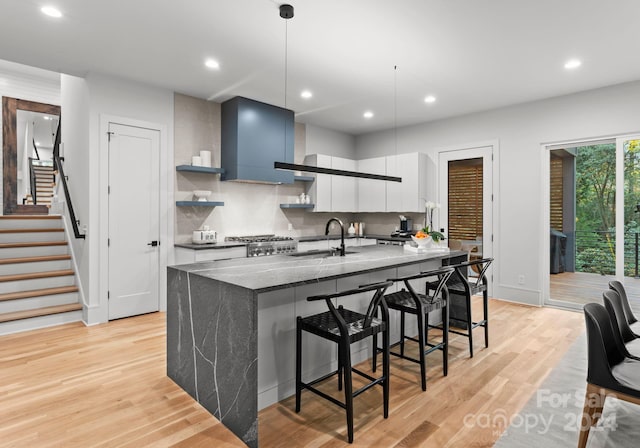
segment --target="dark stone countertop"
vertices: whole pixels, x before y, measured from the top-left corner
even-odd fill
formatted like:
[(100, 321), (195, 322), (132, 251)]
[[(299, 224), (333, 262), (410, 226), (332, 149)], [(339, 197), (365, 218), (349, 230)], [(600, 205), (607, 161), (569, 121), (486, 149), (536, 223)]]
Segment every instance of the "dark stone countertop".
[(458, 251), (417, 254), (407, 252), (400, 246), (380, 246), (376, 245), (348, 249), (357, 252), (341, 257), (328, 257), (279, 255), (266, 257), (246, 258), (203, 262), (174, 266), (170, 268), (255, 291), (259, 293), (327, 280), (344, 277), (400, 266), (419, 263), (434, 259), (448, 258), (460, 255), (466, 255), (466, 252)]
[[(242, 246), (246, 246), (246, 243), (232, 242), (217, 242), (219, 243), (205, 244), (181, 243), (175, 243), (173, 247), (177, 247), (195, 250), (202, 250), (221, 249)], [(309, 242), (320, 241), (329, 239), (332, 240), (339, 240), (341, 236), (333, 233), (327, 236), (324, 235), (308, 236), (293, 238), (299, 242)], [(409, 237), (404, 238), (402, 237), (394, 237), (387, 235), (368, 234), (359, 238), (393, 241), (410, 241)], [(351, 239), (358, 238), (357, 236), (345, 235), (345, 239)]]
[(392, 236), (389, 234), (385, 235), (375, 234), (369, 234), (364, 237), (378, 240), (393, 241), (400, 241), (402, 242), (407, 241), (411, 241), (411, 237), (402, 237)]
[(178, 243), (174, 244), (174, 247), (186, 248), (187, 249), (200, 250), (221, 249), (237, 247), (246, 246), (246, 243), (230, 242), (221, 242), (217, 243), (200, 244), (186, 243)]

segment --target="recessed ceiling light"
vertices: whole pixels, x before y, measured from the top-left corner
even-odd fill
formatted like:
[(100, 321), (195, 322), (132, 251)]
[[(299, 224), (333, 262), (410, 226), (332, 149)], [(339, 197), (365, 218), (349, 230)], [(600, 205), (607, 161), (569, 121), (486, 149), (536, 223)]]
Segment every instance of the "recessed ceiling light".
[(425, 97), (424, 101), (427, 103), (434, 103), (436, 101), (436, 97), (432, 95), (429, 95)]
[(45, 119), (43, 120), (50, 120), (50, 118), (51, 117), (47, 116), (42, 117)]
[(373, 112), (369, 111), (365, 111), (367, 112), (364, 112), (363, 117), (367, 119), (369, 119), (373, 117), (374, 116)]
[(305, 90), (301, 92), (301, 97), (307, 99), (311, 98), (313, 96), (312, 92), (308, 90)]
[(220, 67), (219, 63), (215, 60), (211, 59), (207, 59), (205, 62), (205, 66), (211, 69), (219, 69)]
[(572, 59), (568, 61), (567, 61), (564, 66), (565, 69), (575, 69), (581, 66), (582, 62), (580, 60), (576, 59)]
[(58, 18), (62, 17), (62, 13), (57, 9), (55, 7), (49, 6), (45, 6), (41, 8), (41, 12), (51, 17)]

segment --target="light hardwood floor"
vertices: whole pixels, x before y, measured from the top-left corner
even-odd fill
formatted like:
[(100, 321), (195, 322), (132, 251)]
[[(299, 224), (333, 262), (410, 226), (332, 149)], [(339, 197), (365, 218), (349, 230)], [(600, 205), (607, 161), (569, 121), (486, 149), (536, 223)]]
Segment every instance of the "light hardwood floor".
[[(145, 446), (226, 447), (245, 446), (169, 379), (165, 375), (165, 314), (155, 313), (92, 327), (76, 324), (0, 337), (0, 447), (141, 447)], [(471, 424), (474, 415), (513, 415), (519, 411), (583, 329), (583, 314), (548, 308), (534, 308), (491, 299), (490, 306), (490, 347), (484, 350), (481, 330), (477, 330), (475, 357), (469, 359), (466, 338), (453, 336), (448, 377), (442, 377), (440, 352), (428, 356), (428, 388), (425, 393), (420, 390), (418, 365), (392, 357), (392, 385), (390, 417), (383, 420), (379, 387), (364, 393), (355, 400), (355, 447), (491, 447), (504, 428)], [(264, 409), (259, 415), (261, 447), (322, 447), (347, 446), (344, 411), (308, 392), (303, 392), (301, 413), (295, 414), (293, 398)], [(335, 382), (325, 386), (333, 393)]]

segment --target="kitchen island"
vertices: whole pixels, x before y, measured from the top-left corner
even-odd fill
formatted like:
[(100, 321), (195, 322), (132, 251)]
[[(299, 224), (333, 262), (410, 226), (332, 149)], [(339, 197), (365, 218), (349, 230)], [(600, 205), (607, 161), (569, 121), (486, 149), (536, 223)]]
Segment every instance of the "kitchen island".
[[(327, 257), (299, 254), (205, 262), (169, 267), (167, 276), (168, 286), (167, 309), (167, 374), (172, 379), (249, 446), (258, 447), (258, 410), (294, 394), (295, 384), (295, 320), (297, 315), (304, 316), (327, 310), (324, 302), (307, 302), (306, 297), (355, 287), (359, 285), (436, 268), (444, 264), (452, 264), (466, 259), (466, 252), (457, 251), (416, 254), (406, 252), (400, 246), (368, 246), (342, 257)], [(311, 337), (303, 339), (305, 356), (302, 375), (316, 375), (328, 372), (336, 366), (336, 345)], [(371, 356), (371, 348), (363, 342), (353, 347), (354, 364)], [(345, 298), (347, 306), (365, 308), (370, 297)], [(391, 341), (398, 338), (397, 322), (391, 321)]]

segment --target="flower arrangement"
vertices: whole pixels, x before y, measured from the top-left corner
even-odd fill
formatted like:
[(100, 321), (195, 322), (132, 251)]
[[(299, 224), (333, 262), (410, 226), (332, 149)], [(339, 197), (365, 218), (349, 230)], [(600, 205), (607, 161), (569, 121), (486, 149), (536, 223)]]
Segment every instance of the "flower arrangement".
[(425, 227), (421, 231), (432, 238), (434, 242), (438, 243), (440, 240), (444, 240), (445, 236), (440, 232), (433, 230), (433, 213), (435, 209), (438, 209), (442, 206), (438, 203), (435, 203), (431, 201), (425, 201)]

